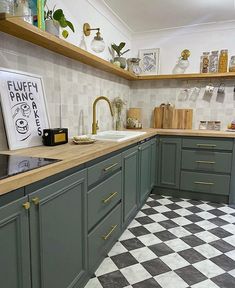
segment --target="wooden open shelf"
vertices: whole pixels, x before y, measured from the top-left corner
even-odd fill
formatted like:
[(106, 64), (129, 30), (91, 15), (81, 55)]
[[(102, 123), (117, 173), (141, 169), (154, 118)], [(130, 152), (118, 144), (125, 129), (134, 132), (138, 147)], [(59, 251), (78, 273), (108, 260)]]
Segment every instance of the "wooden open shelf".
[(188, 80), (193, 79), (197, 80), (202, 79), (206, 79), (223, 78), (227, 78), (227, 79), (235, 77), (235, 72), (229, 72), (225, 73), (207, 73), (201, 74), (203, 73), (182, 74), (174, 74), (158, 75), (154, 75), (138, 76), (138, 80), (158, 80), (175, 79)]
[(39, 46), (59, 54), (78, 61), (88, 65), (118, 76), (128, 80), (162, 80), (179, 79), (183, 80), (198, 79), (204, 79), (225, 78), (223, 79), (235, 78), (235, 73), (214, 73), (202, 74), (198, 73), (190, 74), (176, 74), (160, 75), (138, 76), (130, 72), (117, 67), (111, 63), (84, 50), (62, 39), (60, 39), (24, 21), (20, 18), (9, 15), (4, 13), (0, 13), (0, 31), (1, 31)]
[(79, 61), (88, 65), (110, 73), (121, 77), (128, 80), (133, 80), (137, 78), (134, 74), (115, 66), (111, 63), (84, 50), (62, 39), (60, 39), (28, 23), (17, 17), (11, 16), (7, 14), (0, 13), (0, 31), (4, 32), (42, 47), (54, 52), (75, 60)]

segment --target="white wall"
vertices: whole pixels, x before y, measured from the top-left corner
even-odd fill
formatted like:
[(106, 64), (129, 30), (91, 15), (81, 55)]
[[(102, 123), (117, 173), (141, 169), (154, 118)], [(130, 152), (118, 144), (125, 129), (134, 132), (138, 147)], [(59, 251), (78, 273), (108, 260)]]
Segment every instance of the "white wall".
[(225, 49), (229, 49), (229, 55), (235, 55), (235, 47), (234, 43), (235, 31), (235, 21), (230, 22), (218, 23), (211, 24), (190, 26), (143, 33), (133, 35), (132, 49), (135, 56), (138, 56), (138, 49), (156, 48), (160, 48), (160, 74), (171, 74), (174, 67), (182, 50), (187, 49), (191, 50), (191, 55), (189, 59), (190, 65), (186, 72), (187, 73), (198, 73), (200, 65), (200, 57), (204, 51), (208, 51)]
[(120, 21), (111, 12), (103, 2), (102, 0), (48, 0), (48, 5), (51, 10), (55, 4), (57, 9), (62, 8), (67, 19), (73, 23), (75, 28), (75, 33), (71, 32), (67, 40), (68, 41), (78, 46), (80, 45), (83, 34), (83, 24), (87, 22), (90, 24), (91, 28), (99, 28), (102, 36), (106, 44), (106, 47), (104, 52), (96, 54), (90, 47), (90, 43), (95, 35), (96, 31), (92, 31), (90, 36), (84, 38), (86, 42), (88, 51), (106, 60), (110, 60), (112, 58), (108, 49), (111, 45), (112, 42), (118, 44), (121, 42), (126, 42), (126, 47), (131, 49), (131, 33), (125, 25)]

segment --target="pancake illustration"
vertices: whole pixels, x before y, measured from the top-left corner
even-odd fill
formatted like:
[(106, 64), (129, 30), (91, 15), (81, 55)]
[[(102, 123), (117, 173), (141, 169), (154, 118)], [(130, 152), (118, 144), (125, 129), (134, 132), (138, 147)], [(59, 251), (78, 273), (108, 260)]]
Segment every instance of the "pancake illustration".
[(29, 105), (25, 103), (23, 103), (20, 108), (21, 108), (22, 115), (25, 117), (29, 117), (31, 113), (31, 109)]
[(16, 120), (15, 124), (17, 132), (21, 134), (26, 134), (29, 130), (29, 126), (27, 120), (23, 119), (24, 118), (20, 118)]

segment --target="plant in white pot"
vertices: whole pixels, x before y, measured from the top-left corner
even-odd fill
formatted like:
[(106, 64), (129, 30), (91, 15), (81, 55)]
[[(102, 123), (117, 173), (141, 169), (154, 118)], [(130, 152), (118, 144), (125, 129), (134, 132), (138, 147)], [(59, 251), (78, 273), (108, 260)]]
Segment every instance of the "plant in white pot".
[(126, 67), (126, 58), (122, 57), (124, 54), (130, 51), (130, 49), (128, 49), (123, 52), (120, 51), (125, 47), (126, 43), (125, 42), (121, 42), (119, 45), (113, 44), (111, 45), (112, 49), (116, 52), (117, 56), (118, 57), (114, 57), (114, 59), (113, 63), (119, 62), (120, 63), (120, 67), (123, 69), (127, 68)]
[(55, 10), (55, 5), (53, 9), (53, 10), (48, 9), (47, 5), (47, 11), (45, 11), (45, 30), (51, 34), (52, 34), (58, 37), (60, 36), (60, 27), (63, 29), (61, 34), (65, 39), (68, 37), (69, 33), (65, 28), (69, 28), (73, 31), (71, 32), (75, 32), (74, 27), (72, 23), (66, 19), (62, 9), (59, 9)]

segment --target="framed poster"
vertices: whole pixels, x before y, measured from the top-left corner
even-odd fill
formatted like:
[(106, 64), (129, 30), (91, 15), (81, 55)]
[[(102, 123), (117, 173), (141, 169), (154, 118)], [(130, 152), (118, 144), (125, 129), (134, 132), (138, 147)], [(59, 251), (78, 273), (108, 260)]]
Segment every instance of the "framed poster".
[(9, 70), (4, 68), (0, 68), (0, 95), (5, 127), (10, 151), (11, 150), (36, 146), (42, 145), (42, 137), (43, 129), (50, 128), (49, 120), (42, 77), (35, 75), (19, 71)]
[(156, 49), (147, 49), (139, 50), (139, 58), (141, 59), (140, 64), (141, 70), (142, 68), (142, 73), (140, 74), (149, 75), (155, 75), (159, 74), (160, 62), (160, 49), (158, 48), (154, 48)]

